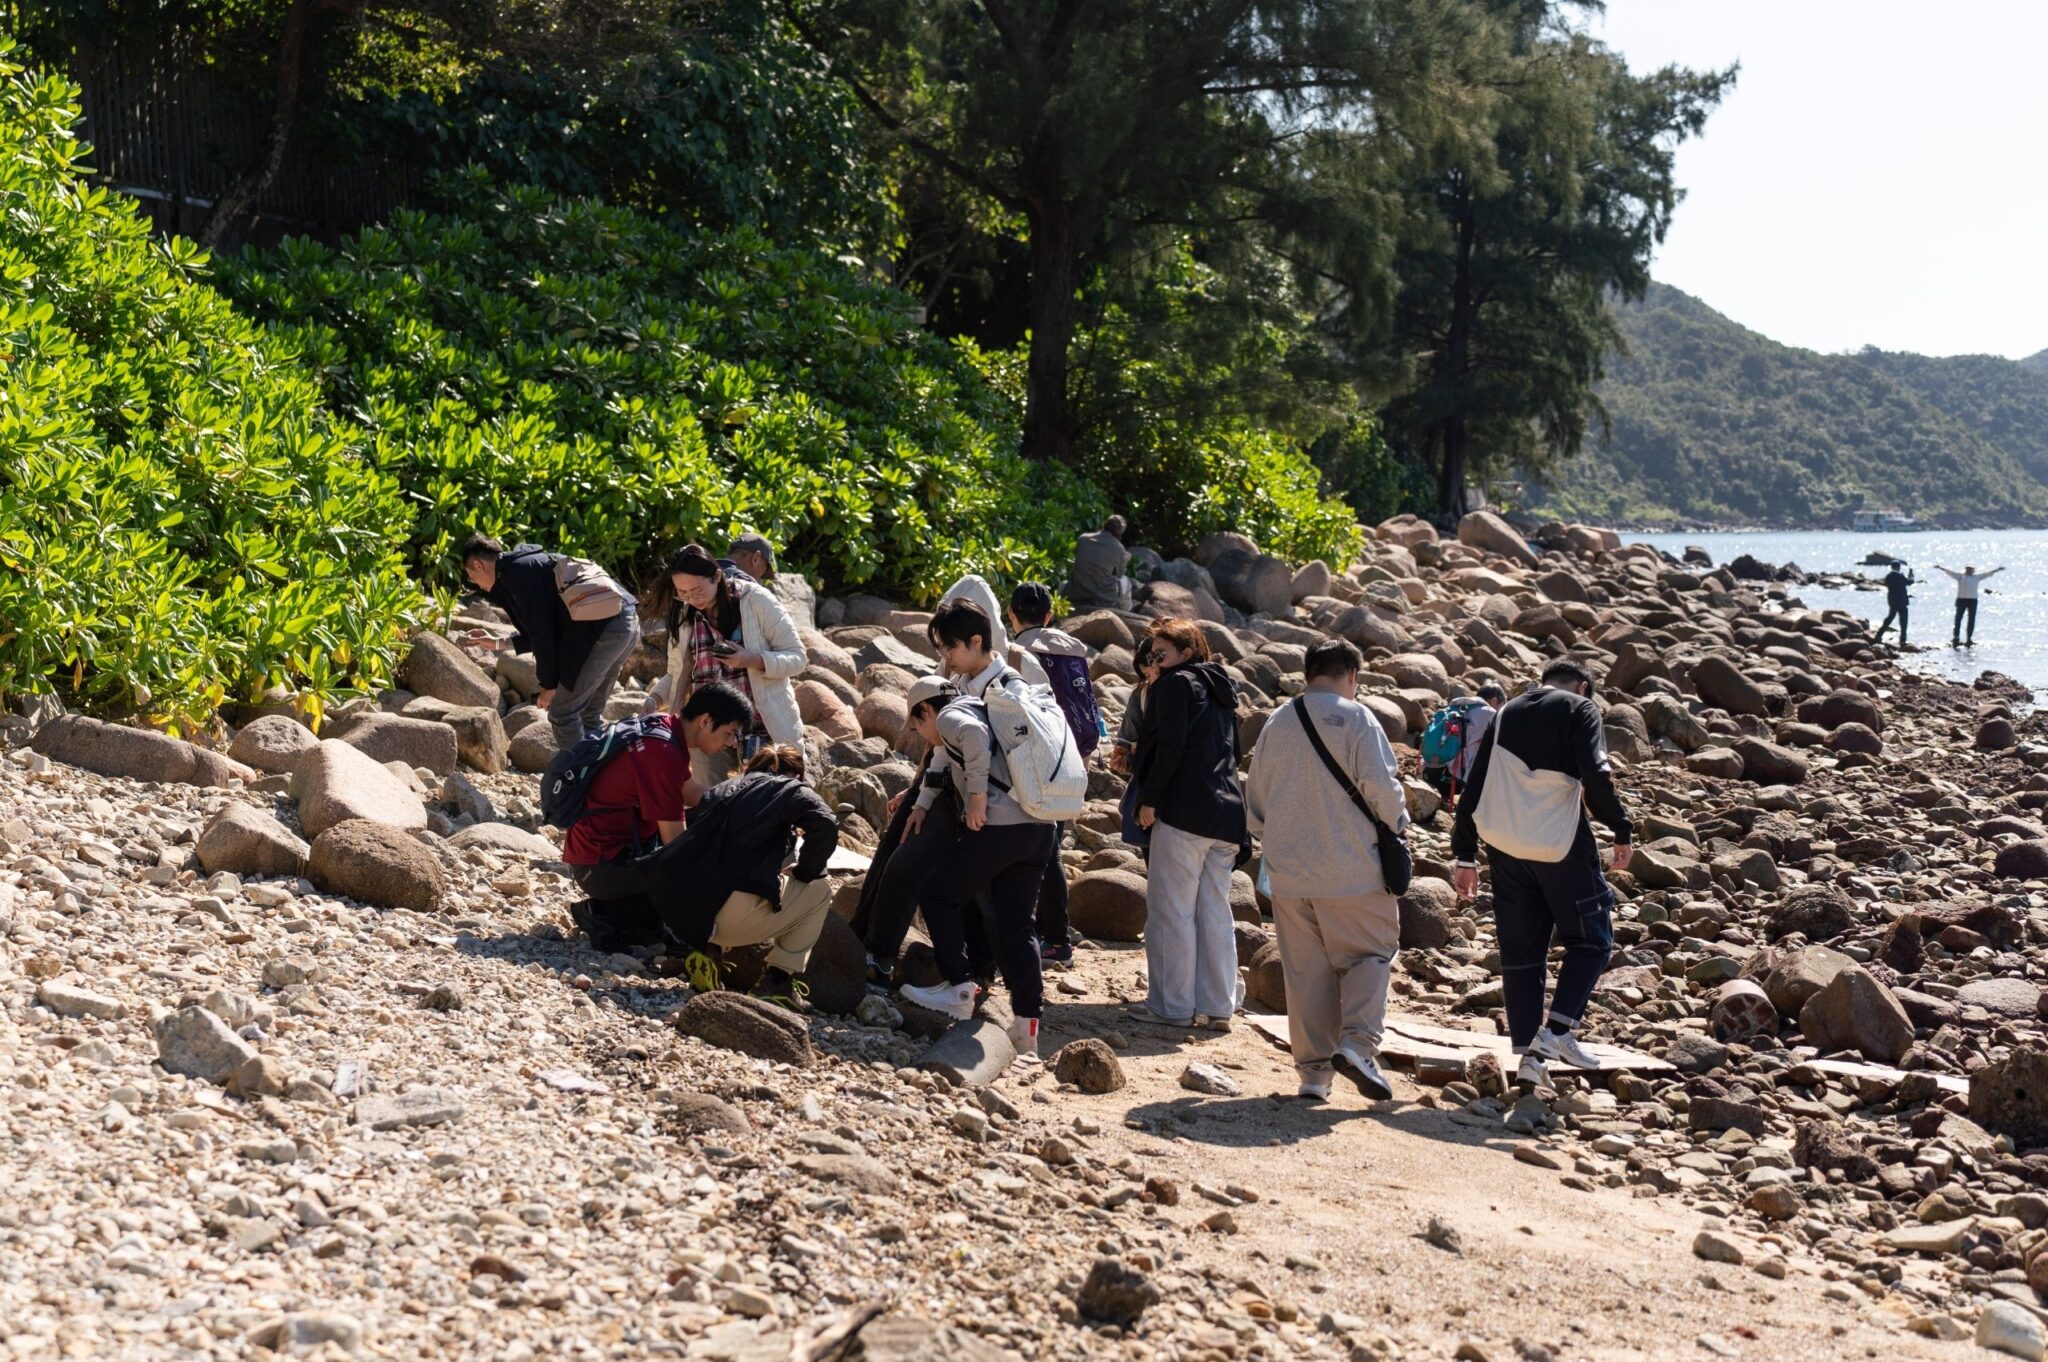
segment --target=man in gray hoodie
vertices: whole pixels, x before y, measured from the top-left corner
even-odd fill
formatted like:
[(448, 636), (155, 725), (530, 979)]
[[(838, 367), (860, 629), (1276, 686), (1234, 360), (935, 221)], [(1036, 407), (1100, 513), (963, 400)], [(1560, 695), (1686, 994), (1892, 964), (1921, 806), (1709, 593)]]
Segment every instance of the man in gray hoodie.
[(1381, 873), (1375, 830), (1316, 751), (1302, 725), (1313, 721), (1326, 749), (1383, 823), (1398, 832), (1409, 822), (1394, 753), (1374, 714), (1355, 699), (1362, 655), (1347, 641), (1332, 639), (1311, 646), (1305, 663), (1306, 695), (1274, 711), (1256, 744), (1245, 789), (1251, 828), (1260, 833), (1285, 983), (1291, 1042), (1303, 1096), (1319, 1101), (1329, 1094), (1333, 1072), (1340, 1072), (1371, 1100), (1386, 1100), (1394, 1094), (1375, 1062), (1384, 1028), (1392, 961), (1399, 944), (1399, 911)]

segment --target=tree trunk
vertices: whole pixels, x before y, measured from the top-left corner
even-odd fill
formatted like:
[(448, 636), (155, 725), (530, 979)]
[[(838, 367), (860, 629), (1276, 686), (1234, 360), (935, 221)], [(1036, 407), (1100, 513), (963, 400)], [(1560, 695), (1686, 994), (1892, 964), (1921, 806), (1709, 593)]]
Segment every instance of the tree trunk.
[(230, 227), (240, 219), (274, 180), (283, 163), (303, 87), (303, 56), (306, 39), (318, 14), (329, 8), (359, 9), (363, 0), (294, 0), (287, 14), (276, 57), (275, 90), (270, 126), (261, 149), (250, 165), (217, 197), (197, 233), (196, 242), (210, 251), (216, 249)]
[(1439, 520), (1447, 526), (1454, 525), (1469, 509), (1467, 478), (1470, 432), (1465, 412), (1473, 341), (1478, 322), (1471, 265), (1476, 241), (1476, 214), (1468, 187), (1461, 176), (1454, 192), (1452, 212), (1457, 233), (1449, 329), (1443, 358), (1442, 390), (1447, 394), (1449, 413), (1441, 420), (1438, 492)]
[(1031, 270), (1028, 315), (1030, 333), (1021, 453), (1030, 458), (1072, 463), (1077, 453), (1076, 424), (1072, 415), (1068, 386), (1070, 349), (1074, 328), (1077, 240), (1071, 206), (1057, 200), (1044, 209), (1029, 212)]

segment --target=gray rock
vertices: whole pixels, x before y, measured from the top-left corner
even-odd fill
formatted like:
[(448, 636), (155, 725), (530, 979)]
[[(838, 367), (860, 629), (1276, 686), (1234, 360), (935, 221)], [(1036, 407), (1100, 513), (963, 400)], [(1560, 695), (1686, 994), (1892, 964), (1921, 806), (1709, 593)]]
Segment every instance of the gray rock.
[(2036, 1362), (2048, 1356), (2048, 1332), (2039, 1317), (2025, 1307), (2010, 1301), (1993, 1301), (1984, 1305), (1979, 1316), (1974, 1338), (1979, 1347)]
[(1456, 894), (1449, 883), (1439, 879), (1418, 877), (1411, 881), (1408, 892), (1398, 899), (1401, 949), (1436, 949), (1465, 940), (1457, 924)]
[(1694, 688), (1704, 701), (1733, 714), (1766, 717), (1769, 711), (1762, 688), (1743, 674), (1733, 661), (1718, 654), (1709, 654), (1696, 664), (1693, 674)]
[(259, 771), (276, 774), (292, 774), (306, 754), (318, 746), (319, 740), (302, 722), (290, 716), (271, 714), (257, 717), (237, 733), (228, 748), (228, 757)]
[(1247, 969), (1247, 1002), (1269, 1013), (1285, 1013), (1286, 1007), (1284, 970), (1280, 958), (1277, 941), (1269, 941), (1258, 949)]
[(1128, 1082), (1116, 1054), (1107, 1042), (1097, 1038), (1087, 1038), (1064, 1045), (1053, 1057), (1054, 1075), (1058, 1082), (1071, 1084), (1090, 1095), (1101, 1095), (1122, 1089)]
[(331, 731), (333, 738), (357, 748), (381, 763), (395, 761), (444, 776), (456, 770), (459, 748), (456, 731), (448, 724), (395, 714), (375, 713), (363, 715), (346, 724), (336, 724)]
[(421, 1088), (397, 1095), (373, 1094), (359, 1098), (355, 1105), (354, 1116), (358, 1123), (376, 1131), (388, 1131), (410, 1126), (438, 1125), (460, 1120), (467, 1108), (459, 1096), (438, 1088)]
[(1505, 557), (1528, 567), (1538, 566), (1539, 559), (1523, 536), (1496, 513), (1485, 511), (1475, 511), (1463, 516), (1457, 527), (1458, 541), (1462, 544)]
[(1146, 1310), (1160, 1301), (1162, 1293), (1142, 1272), (1115, 1259), (1098, 1258), (1076, 1295), (1076, 1309), (1084, 1319), (1113, 1324), (1127, 1328), (1136, 1323)]
[(458, 849), (477, 848), (507, 852), (540, 860), (560, 860), (560, 850), (547, 838), (507, 823), (497, 822), (481, 822), (457, 831), (448, 838), (448, 846)]
[(1704, 1073), (1723, 1066), (1728, 1062), (1728, 1047), (1704, 1035), (1682, 1033), (1670, 1042), (1663, 1057), (1683, 1072)]
[(1807, 1042), (1824, 1051), (1855, 1049), (1871, 1060), (1895, 1065), (1913, 1044), (1914, 1028), (1900, 1003), (1883, 984), (1860, 966), (1842, 971), (1803, 1005), (1799, 1015), (1799, 1027)]
[(102, 775), (161, 783), (226, 788), (239, 779), (254, 780), (253, 770), (225, 756), (151, 730), (106, 723), (96, 719), (66, 714), (47, 721), (36, 733), (29, 748), (51, 759)]
[(425, 809), (411, 787), (372, 756), (344, 742), (325, 740), (304, 758), (292, 779), (291, 792), (299, 804), (300, 822), (306, 836), (314, 838), (335, 825), (354, 819), (367, 819), (400, 829), (423, 828), (428, 824)]
[(126, 1005), (119, 999), (87, 989), (75, 983), (60, 978), (43, 981), (36, 991), (37, 1001), (60, 1016), (75, 1018), (88, 1017), (105, 1020), (117, 1019), (126, 1014)]
[(808, 1028), (798, 1016), (777, 1005), (736, 993), (723, 991), (696, 995), (675, 1013), (674, 1024), (679, 1033), (724, 1048), (773, 1062), (807, 1067), (814, 1059)]
[(535, 774), (543, 773), (558, 752), (551, 724), (543, 722), (530, 722), (511, 735), (508, 746), (508, 758), (513, 768), (524, 773)]
[(1858, 921), (1855, 906), (1844, 892), (1830, 885), (1806, 885), (1791, 890), (1771, 913), (1766, 928), (1768, 937), (1773, 941), (1796, 932), (1815, 942), (1830, 940), (1850, 930)]
[(1135, 942), (1141, 940), (1146, 917), (1147, 880), (1130, 871), (1108, 870), (1085, 874), (1072, 883), (1069, 893), (1069, 915), (1071, 926), (1087, 937), (1110, 942)]
[(2022, 1148), (2048, 1144), (2048, 1051), (2029, 1047), (2015, 1048), (2007, 1058), (1985, 1066), (1969, 1078), (1969, 1110), (1971, 1118), (1991, 1133), (2008, 1135)]
[(739, 1108), (711, 1094), (697, 1093), (683, 1093), (675, 1096), (667, 1109), (668, 1124), (678, 1133), (686, 1136), (719, 1133), (745, 1133), (752, 1130), (752, 1124)]
[(1016, 1058), (1016, 1051), (1004, 1026), (987, 1017), (975, 1017), (955, 1022), (946, 1032), (930, 1045), (916, 1063), (918, 1069), (937, 1074), (956, 1087), (980, 1088), (1002, 1076)]
[(1238, 1096), (1242, 1094), (1242, 1087), (1236, 1080), (1219, 1068), (1203, 1062), (1191, 1062), (1184, 1069), (1178, 1080), (1182, 1088), (1202, 1094), (1218, 1096)]
[(209, 874), (228, 872), (251, 877), (295, 877), (302, 872), (309, 851), (308, 844), (271, 815), (241, 802), (227, 805), (207, 825), (196, 841), (195, 851), (201, 865)]
[(844, 1184), (869, 1195), (892, 1195), (899, 1189), (900, 1183), (897, 1174), (886, 1164), (872, 1157), (858, 1154), (821, 1153), (798, 1157), (791, 1163), (797, 1170), (820, 1180)]
[(352, 819), (329, 828), (314, 839), (307, 862), (307, 875), (321, 888), (377, 906), (429, 911), (438, 910), (444, 890), (442, 871), (434, 856), (414, 837), (388, 825), (366, 819)]
[(1996, 1015), (2017, 1019), (2032, 1019), (2038, 1017), (2042, 1000), (2042, 989), (2020, 978), (2004, 976), (1974, 980), (1961, 986), (1956, 992), (1956, 1000), (1960, 1005), (1980, 1007)]
[(158, 1049), (158, 1062), (167, 1072), (205, 1079), (223, 1085), (243, 1063), (255, 1057), (256, 1051), (213, 1012), (197, 1006), (179, 1009), (159, 1019), (152, 1028)]
[(1222, 600), (1248, 613), (1284, 618), (1290, 613), (1293, 601), (1293, 575), (1282, 560), (1263, 554), (1233, 548), (1220, 553), (1208, 566)]
[(455, 643), (437, 633), (423, 632), (415, 637), (413, 648), (397, 671), (397, 684), (419, 695), (432, 697), (458, 707), (487, 707), (495, 713), (500, 699), (499, 685)]
[(481, 772), (494, 774), (506, 770), (509, 764), (509, 738), (496, 707), (470, 706), (449, 709), (440, 720), (453, 730), (456, 737), (458, 758), (461, 763)]

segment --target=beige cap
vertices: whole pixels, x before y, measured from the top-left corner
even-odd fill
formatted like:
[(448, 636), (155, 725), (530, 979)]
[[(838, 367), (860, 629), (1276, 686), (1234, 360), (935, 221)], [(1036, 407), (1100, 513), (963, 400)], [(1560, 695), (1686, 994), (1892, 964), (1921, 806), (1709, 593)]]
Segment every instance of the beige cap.
[(907, 709), (913, 711), (928, 701), (956, 698), (959, 692), (953, 682), (936, 674), (919, 677), (906, 694)]

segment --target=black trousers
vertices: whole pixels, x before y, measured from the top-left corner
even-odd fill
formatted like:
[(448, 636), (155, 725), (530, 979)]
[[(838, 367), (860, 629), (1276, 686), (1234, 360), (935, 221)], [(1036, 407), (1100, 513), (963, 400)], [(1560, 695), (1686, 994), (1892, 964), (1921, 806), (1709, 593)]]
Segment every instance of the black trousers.
[(1564, 955), (1552, 996), (1548, 1017), (1576, 1026), (1611, 955), (1613, 892), (1605, 880), (1591, 828), (1582, 821), (1572, 849), (1559, 863), (1532, 862), (1491, 850), (1493, 904), (1511, 1043), (1516, 1051), (1526, 1049), (1545, 1020), (1544, 999), (1548, 955), (1553, 939), (1563, 945)]
[(1889, 610), (1876, 635), (1880, 639), (1890, 628), (1895, 618), (1899, 627), (1899, 640), (1902, 647), (1907, 642), (1908, 616), (1908, 607), (1904, 605), (1892, 605)]
[(899, 954), (919, 906), (920, 894), (927, 877), (955, 852), (955, 843), (963, 829), (951, 799), (940, 798), (927, 813), (920, 832), (905, 835), (889, 856), (881, 871), (878, 889), (872, 899), (862, 934), (868, 953), (881, 961), (892, 960)]
[[(1978, 603), (1976, 599), (1958, 599), (1955, 605), (1954, 627), (1952, 633), (1952, 641), (1973, 641), (1975, 624), (1977, 619)], [(1964, 635), (1964, 625), (1966, 616), (1968, 621), (1968, 634)]]
[(1043, 1010), (1043, 981), (1035, 911), (1049, 859), (1054, 853), (1056, 832), (1050, 823), (989, 825), (977, 833), (962, 828), (944, 861), (925, 878), (919, 895), (940, 970), (949, 983), (967, 983), (973, 976), (968, 937), (968, 919), (980, 895), (988, 894), (996, 931), (996, 953), (1015, 1017), (1041, 1017)]
[[(570, 865), (567, 872), (589, 901), (592, 919), (599, 929), (593, 936), (593, 944), (654, 945), (666, 940), (662, 919), (649, 896), (644, 893), (636, 859), (629, 856), (594, 865)], [(599, 941), (608, 932), (612, 940)]]
[(1068, 885), (1058, 851), (1066, 831), (1066, 824), (1056, 824), (1054, 835), (1054, 847), (1038, 897), (1036, 918), (1037, 932), (1042, 943), (1057, 947), (1069, 945)]

